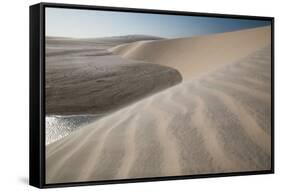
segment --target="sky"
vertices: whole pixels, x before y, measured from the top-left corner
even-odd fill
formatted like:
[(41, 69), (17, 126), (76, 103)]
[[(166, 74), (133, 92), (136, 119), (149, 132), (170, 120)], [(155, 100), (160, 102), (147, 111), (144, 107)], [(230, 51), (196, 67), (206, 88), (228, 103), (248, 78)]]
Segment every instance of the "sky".
[(46, 8), (46, 35), (49, 36), (65, 37), (80, 38), (93, 38), (140, 34), (168, 38), (174, 38), (187, 37), (212, 34), (232, 31), (263, 26), (270, 25), (269, 21), (252, 20), (238, 19), (218, 18), (191, 16), (166, 15), (158, 14), (136, 13), (88, 10), (76, 9), (59, 8)]

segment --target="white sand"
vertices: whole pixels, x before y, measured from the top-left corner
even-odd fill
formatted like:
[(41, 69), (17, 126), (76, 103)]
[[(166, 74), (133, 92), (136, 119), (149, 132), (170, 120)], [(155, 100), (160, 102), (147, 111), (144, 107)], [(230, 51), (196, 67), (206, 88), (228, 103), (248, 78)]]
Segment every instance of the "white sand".
[(221, 34), (203, 37), (135, 43), (117, 47), (113, 51), (127, 58), (147, 61), (174, 67), (182, 74), (185, 80), (180, 84), (137, 102), (84, 127), (72, 134), (46, 147), (46, 183), (52, 183), (118, 179), (214, 173), (260, 170), (270, 169), (271, 163), (270, 155), (271, 127), (271, 93), (270, 45), (270, 28), (265, 27), (255, 29)]
[(219, 66), (232, 63), (246, 56), (262, 47), (264, 47), (270, 43), (271, 37), (271, 32), (270, 27), (261, 27), (252, 29), (238, 31), (212, 35), (189, 38), (184, 38), (164, 40), (154, 41), (147, 41), (137, 42), (120, 45), (110, 49), (114, 53), (126, 58), (145, 61), (157, 64), (169, 66), (178, 69), (184, 78), (185, 79), (189, 79), (200, 76), (201, 74), (208, 73), (215, 69)]

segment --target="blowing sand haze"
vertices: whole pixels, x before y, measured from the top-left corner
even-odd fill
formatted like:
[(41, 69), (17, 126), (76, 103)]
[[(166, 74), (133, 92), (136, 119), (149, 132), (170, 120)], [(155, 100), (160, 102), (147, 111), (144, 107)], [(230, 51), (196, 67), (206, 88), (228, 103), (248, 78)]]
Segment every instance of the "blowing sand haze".
[[(46, 183), (78, 182), (192, 175), (271, 170), (271, 87), (271, 28), (269, 23), (265, 22), (255, 26), (251, 23), (238, 25), (245, 21), (231, 20), (227, 22), (238, 22), (235, 29), (212, 32), (206, 26), (200, 29), (208, 31), (203, 34), (199, 31), (195, 34), (187, 33), (195, 26), (191, 25), (183, 30), (187, 32), (180, 35), (172, 30), (161, 33), (153, 32), (149, 35), (139, 35), (128, 32), (124, 35), (112, 35), (108, 37), (83, 38), (79, 37), (63, 38), (50, 33), (46, 41)], [(145, 26), (140, 19), (139, 28)], [(211, 27), (213, 21), (209, 21)]]

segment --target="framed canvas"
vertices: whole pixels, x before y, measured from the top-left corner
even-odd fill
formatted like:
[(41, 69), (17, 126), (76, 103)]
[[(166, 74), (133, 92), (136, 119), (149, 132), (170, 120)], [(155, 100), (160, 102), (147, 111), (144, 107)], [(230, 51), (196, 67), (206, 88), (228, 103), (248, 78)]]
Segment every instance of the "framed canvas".
[(268, 17), (200, 13), (78, 5), (43, 3), (30, 6), (30, 184), (39, 188), (116, 183), (168, 180), (194, 178), (265, 174), (274, 172), (274, 18)]

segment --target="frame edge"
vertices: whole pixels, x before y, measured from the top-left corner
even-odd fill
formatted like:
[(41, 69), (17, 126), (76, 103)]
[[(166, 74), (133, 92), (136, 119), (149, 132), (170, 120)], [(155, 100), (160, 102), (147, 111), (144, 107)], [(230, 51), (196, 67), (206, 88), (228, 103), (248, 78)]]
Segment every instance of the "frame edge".
[(41, 8), (42, 6), (40, 2), (39, 4), (31, 5), (29, 8), (29, 70), (29, 104), (29, 165), (29, 185), (39, 188), (43, 188), (42, 179), (42, 156), (40, 147), (42, 143), (41, 139), (42, 133), (40, 122), (41, 122), (40, 115), (41, 117), (40, 104), (40, 88), (41, 84), (40, 80), (41, 60), (41, 26)]

